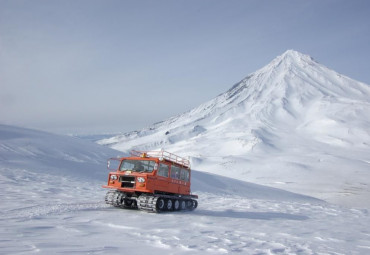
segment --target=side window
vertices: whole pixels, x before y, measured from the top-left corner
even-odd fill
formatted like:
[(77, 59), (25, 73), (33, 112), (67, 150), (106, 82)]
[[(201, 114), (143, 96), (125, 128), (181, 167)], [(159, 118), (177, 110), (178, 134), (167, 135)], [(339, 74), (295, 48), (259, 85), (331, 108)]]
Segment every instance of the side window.
[(183, 180), (187, 182), (189, 181), (189, 170), (187, 169), (182, 168), (181, 171), (181, 177), (180, 175), (181, 180)]
[(180, 179), (180, 173), (181, 169), (179, 167), (172, 165), (171, 168), (171, 178), (176, 179)]
[(164, 164), (160, 164), (159, 168), (158, 173), (159, 176), (168, 177), (169, 177), (169, 166)]

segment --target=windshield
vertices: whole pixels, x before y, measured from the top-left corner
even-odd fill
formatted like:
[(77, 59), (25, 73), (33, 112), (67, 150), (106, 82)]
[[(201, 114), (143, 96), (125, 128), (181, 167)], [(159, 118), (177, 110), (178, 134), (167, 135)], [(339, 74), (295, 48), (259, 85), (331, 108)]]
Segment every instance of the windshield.
[(120, 167), (120, 171), (125, 171), (130, 170), (128, 171), (143, 172), (151, 172), (154, 170), (155, 162), (156, 161), (140, 160), (123, 160)]

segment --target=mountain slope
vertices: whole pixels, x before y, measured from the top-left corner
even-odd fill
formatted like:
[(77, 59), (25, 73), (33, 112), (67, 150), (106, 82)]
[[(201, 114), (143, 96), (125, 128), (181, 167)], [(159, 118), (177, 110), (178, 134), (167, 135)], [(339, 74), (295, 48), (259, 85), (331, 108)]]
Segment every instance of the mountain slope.
[[(261, 69), (251, 74), (224, 93), (209, 101), (183, 114), (174, 117), (145, 129), (99, 141), (99, 143), (126, 152), (133, 148), (146, 150), (162, 148), (184, 155), (190, 155), (195, 168), (214, 173), (271, 186), (280, 187), (291, 191), (314, 196), (343, 204), (370, 205), (370, 180), (370, 164), (370, 90), (369, 86), (339, 74), (316, 62), (310, 57), (295, 51), (289, 50)], [(318, 172), (322, 173), (323, 178), (317, 179)]]
[(192, 187), (199, 196), (199, 205), (197, 210), (157, 214), (120, 209), (106, 205), (104, 201), (105, 190), (100, 185), (106, 181), (105, 158), (118, 152), (80, 139), (56, 135), (22, 128), (0, 125), (0, 254), (118, 254), (124, 252), (135, 254), (223, 254), (227, 253), (254, 254), (367, 254), (370, 248), (369, 231), (370, 218), (368, 210), (356, 209), (348, 209), (289, 192), (224, 177), (196, 171), (192, 173)]
[(23, 169), (37, 173), (47, 173), (51, 175), (74, 176), (84, 177), (82, 179), (100, 179), (105, 180), (107, 172), (105, 169), (107, 158), (114, 157), (121, 153), (115, 150), (109, 148), (105, 148), (92, 142), (85, 141), (77, 138), (67, 136), (57, 135), (45, 132), (29, 129), (12, 126), (0, 125), (0, 166), (9, 169)]
[[(100, 182), (94, 189), (104, 190), (99, 186), (105, 184), (108, 173), (106, 166), (106, 162), (108, 158), (117, 156), (121, 152), (101, 146), (91, 142), (72, 137), (57, 135), (40, 131), (12, 126), (0, 125), (0, 173), (1, 179), (10, 179), (10, 183), (19, 182), (20, 185), (27, 183), (32, 179), (32, 184), (29, 188), (34, 189), (34, 185), (39, 185), (38, 179), (48, 180), (52, 183), (60, 181), (61, 177), (66, 182), (76, 179), (86, 181), (93, 183)], [(196, 192), (205, 192), (222, 195), (235, 194), (234, 187), (238, 186), (239, 195), (250, 198), (283, 200), (320, 202), (319, 200), (309, 197), (285, 191), (245, 182), (221, 176), (204, 173), (193, 170), (192, 177), (192, 190)], [(21, 176), (27, 176), (27, 180), (23, 184)], [(87, 182), (84, 185), (90, 186)], [(80, 184), (75, 187), (79, 188)], [(60, 183), (56, 186), (60, 187)], [(71, 186), (66, 183), (64, 185)]]

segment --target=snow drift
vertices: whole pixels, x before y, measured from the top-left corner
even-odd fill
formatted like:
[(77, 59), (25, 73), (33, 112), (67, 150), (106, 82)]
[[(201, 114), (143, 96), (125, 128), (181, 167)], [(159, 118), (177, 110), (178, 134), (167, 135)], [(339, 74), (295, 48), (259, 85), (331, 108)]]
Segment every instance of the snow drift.
[[(99, 186), (105, 184), (108, 174), (106, 167), (107, 158), (118, 156), (121, 152), (104, 147), (91, 142), (67, 136), (62, 136), (30, 129), (21, 128), (12, 126), (0, 125), (0, 169), (3, 177), (8, 177), (12, 180), (18, 180), (22, 186), (22, 180), (15, 177), (25, 175), (29, 176), (24, 181), (28, 185), (32, 179), (31, 187), (38, 184), (38, 177), (44, 181), (48, 178), (52, 183), (54, 179), (59, 179), (62, 177), (67, 181), (69, 178), (92, 182), (96, 189), (103, 189)], [(193, 171), (192, 179), (193, 183), (192, 187), (193, 191), (206, 192), (221, 195), (231, 195), (237, 193), (238, 195), (250, 198), (283, 200), (288, 199), (291, 201), (313, 201), (320, 202), (319, 200), (309, 197), (285, 191), (245, 182), (212, 174)]]
[(261, 69), (251, 74), (224, 93), (194, 109), (144, 129), (101, 140), (97, 143), (125, 152), (133, 148), (145, 150), (162, 148), (181, 155), (190, 155), (194, 168), (243, 180), (281, 188), (335, 202), (360, 206), (370, 206), (370, 115), (370, 87), (366, 84), (353, 80), (318, 63), (308, 56), (295, 51), (289, 50)]
[(105, 180), (107, 177), (106, 164), (107, 158), (113, 157), (122, 153), (108, 148), (103, 148), (96, 144), (76, 138), (67, 136), (57, 135), (45, 132), (12, 126), (0, 125), (0, 157), (1, 167), (12, 169), (25, 169), (36, 173), (67, 176), (80, 177), (84, 179), (93, 179), (91, 180), (101, 179)]

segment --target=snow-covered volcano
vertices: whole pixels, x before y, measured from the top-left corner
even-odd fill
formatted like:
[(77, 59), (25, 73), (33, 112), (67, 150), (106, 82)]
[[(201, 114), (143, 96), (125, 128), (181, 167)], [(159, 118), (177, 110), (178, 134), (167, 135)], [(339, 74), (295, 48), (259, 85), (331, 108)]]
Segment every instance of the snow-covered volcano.
[(145, 150), (162, 148), (183, 155), (191, 156), (193, 168), (270, 186), (274, 186), (344, 204), (351, 203), (357, 205), (370, 204), (370, 86), (342, 75), (314, 61), (311, 57), (292, 50), (289, 50), (261, 69), (251, 74), (224, 93), (192, 110), (141, 130), (99, 141), (99, 143), (127, 153), (132, 148)]

